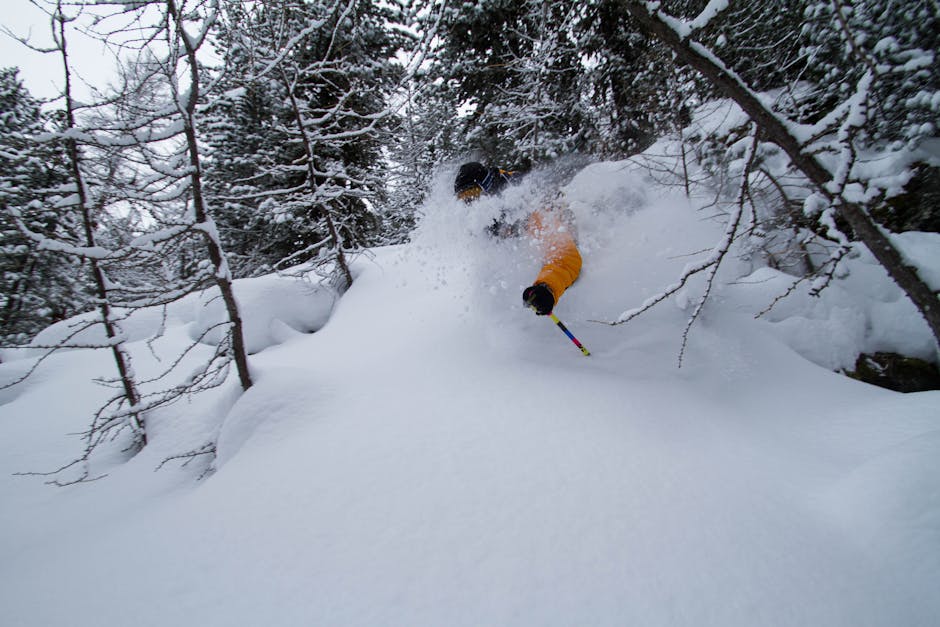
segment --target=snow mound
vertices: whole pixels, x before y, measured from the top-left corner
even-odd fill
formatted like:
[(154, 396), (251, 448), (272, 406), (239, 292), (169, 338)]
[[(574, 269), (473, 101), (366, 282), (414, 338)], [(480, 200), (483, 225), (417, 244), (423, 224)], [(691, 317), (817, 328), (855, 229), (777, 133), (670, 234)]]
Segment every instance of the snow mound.
[[(26, 348), (3, 351), (3, 361), (38, 356), (46, 351), (42, 348), (64, 344), (70, 347), (63, 350), (87, 347), (99, 347), (108, 345), (107, 335), (99, 311), (89, 311), (51, 325), (37, 334)], [(166, 307), (151, 307), (139, 309), (112, 308), (111, 314), (125, 342), (134, 342), (150, 339), (161, 334), (165, 328), (192, 321), (195, 316), (193, 306), (193, 297), (187, 297)]]
[[(538, 271), (539, 261), (522, 239), (493, 240), (482, 231), (514, 202), (538, 197), (523, 185), (472, 207), (456, 202), (446, 177), (440, 178), (411, 243), (374, 250), (354, 261), (355, 282), (338, 302), (327, 288), (274, 276), (235, 281), (255, 385), (242, 393), (232, 372), (223, 386), (165, 407), (150, 417), (148, 446), (101, 481), (56, 491), (12, 473), (73, 459), (80, 444), (60, 434), (81, 432), (109, 390), (90, 381), (111, 369), (105, 351), (73, 351), (51, 357), (23, 391), (0, 408), (0, 539), (0, 624), (120, 626), (150, 599), (145, 624), (410, 625), (932, 625), (940, 611), (934, 590), (940, 569), (940, 431), (937, 392), (902, 395), (839, 376), (802, 359), (779, 338), (813, 361), (837, 364), (876, 342), (924, 344), (924, 331), (895, 288), (864, 251), (857, 251), (819, 299), (803, 285), (758, 322), (751, 318), (792, 285), (793, 277), (734, 256), (717, 276), (712, 298), (690, 332), (683, 368), (675, 360), (683, 329), (704, 285), (691, 280), (677, 297), (623, 326), (594, 325), (660, 292), (719, 241), (727, 218), (676, 188), (653, 184), (622, 162), (589, 166), (563, 191), (578, 219), (584, 270), (556, 311), (593, 354), (584, 358), (551, 321), (524, 310), (519, 293)], [(204, 332), (217, 342), (226, 317), (217, 290), (188, 299), (157, 343), (130, 342), (136, 371), (147, 376), (188, 346), (194, 363), (213, 350), (189, 344)], [(208, 441), (215, 444), (214, 473), (197, 483), (203, 468), (183, 462), (152, 471), (168, 455), (197, 451)], [(23, 362), (0, 364), (0, 375), (22, 372)]]
[[(269, 439), (279, 433), (293, 433), (305, 423), (311, 423), (310, 416), (317, 413), (316, 408), (324, 405), (324, 398), (329, 396), (321, 386), (311, 384), (310, 375), (302, 368), (276, 368), (264, 372), (256, 378), (253, 386), (238, 398), (227, 415), (217, 440), (217, 452), (214, 466), (219, 469), (236, 456), (251, 440), (257, 452), (264, 454), (264, 447), (270, 444)], [(305, 400), (299, 402), (298, 391)]]
[(571, 199), (571, 206), (581, 222), (590, 215), (612, 211), (625, 214), (634, 213), (648, 203), (648, 183), (631, 162), (603, 162), (590, 165), (581, 170), (563, 190), (567, 198)]
[[(294, 336), (318, 331), (327, 322), (335, 300), (335, 294), (331, 289), (304, 280), (271, 275), (257, 278), (234, 280), (233, 285), (240, 309), (248, 353), (256, 353), (270, 346), (282, 343)], [(227, 315), (217, 287), (213, 287), (198, 294), (191, 295), (166, 307), (152, 307), (132, 310), (114, 307), (111, 312), (126, 343), (148, 340), (160, 336), (168, 328), (188, 323), (189, 338), (217, 346), (224, 331)], [(108, 346), (107, 336), (98, 311), (90, 311), (53, 324), (36, 335), (27, 348), (5, 350), (2, 355), (3, 361), (37, 357), (45, 352), (44, 348), (65, 343), (70, 349)]]
[[(335, 293), (328, 288), (302, 280), (271, 275), (253, 279), (241, 279), (233, 281), (233, 287), (243, 323), (243, 331), (247, 352), (251, 355), (271, 346), (282, 343), (295, 336), (319, 330), (328, 321), (335, 299)], [(222, 339), (227, 318), (225, 307), (218, 288), (213, 288), (202, 293), (195, 318), (188, 330), (190, 338), (216, 346)]]
[[(838, 272), (832, 283), (817, 295), (813, 295), (811, 284), (804, 281), (762, 316), (776, 335), (809, 361), (831, 370), (853, 370), (859, 353), (894, 352), (930, 361), (936, 360), (936, 351), (929, 328), (922, 316), (865, 247), (856, 244), (851, 255), (842, 261)], [(798, 278), (763, 266), (729, 286), (739, 304), (757, 315), (766, 309), (793, 286)]]
[[(860, 548), (880, 546), (885, 556), (896, 564), (916, 565), (917, 571), (908, 574), (913, 579), (929, 580), (940, 573), (940, 557), (936, 550), (940, 543), (940, 436), (940, 430), (934, 430), (908, 438), (869, 457), (833, 485), (826, 495), (830, 515), (846, 538)], [(928, 405), (937, 400), (938, 394), (930, 393), (912, 401), (910, 414), (916, 415), (918, 400), (924, 415), (929, 415)]]

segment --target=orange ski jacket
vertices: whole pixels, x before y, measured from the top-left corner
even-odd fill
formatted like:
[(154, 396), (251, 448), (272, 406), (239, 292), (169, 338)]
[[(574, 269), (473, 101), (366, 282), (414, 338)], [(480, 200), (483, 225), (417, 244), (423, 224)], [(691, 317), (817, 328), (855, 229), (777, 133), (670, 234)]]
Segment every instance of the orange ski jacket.
[(542, 249), (543, 265), (534, 283), (544, 283), (551, 291), (557, 303), (561, 296), (574, 282), (579, 276), (582, 264), (582, 259), (575, 240), (573, 225), (561, 211), (547, 209), (533, 212), (527, 220), (526, 231), (529, 236), (538, 241)]
[[(573, 215), (566, 209), (548, 208), (532, 212), (525, 222), (525, 233), (537, 241), (542, 248), (543, 265), (533, 284), (543, 283), (550, 289), (556, 304), (565, 291), (570, 287), (579, 276), (582, 264), (582, 259), (576, 244)], [(522, 178), (519, 173), (494, 167), (489, 168), (479, 165), (479, 170), (488, 172), (483, 181), (468, 179), (469, 186), (464, 190), (457, 189), (458, 196), (468, 200), (473, 200), (483, 193), (497, 193), (507, 185)], [(519, 234), (517, 224), (503, 225), (497, 221), (490, 233), (501, 236)], [(461, 192), (467, 196), (460, 196)]]

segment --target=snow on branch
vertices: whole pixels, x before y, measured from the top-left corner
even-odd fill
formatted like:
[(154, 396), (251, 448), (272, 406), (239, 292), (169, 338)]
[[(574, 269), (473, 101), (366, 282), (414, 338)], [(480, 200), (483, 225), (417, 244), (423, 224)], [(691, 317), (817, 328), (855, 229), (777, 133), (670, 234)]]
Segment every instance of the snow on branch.
[(700, 315), (711, 293), (719, 267), (738, 237), (744, 209), (749, 197), (749, 179), (757, 153), (758, 135), (757, 125), (752, 123), (750, 137), (743, 159), (744, 165), (741, 175), (736, 200), (729, 215), (723, 236), (706, 257), (685, 267), (676, 282), (668, 286), (660, 293), (649, 298), (638, 307), (625, 311), (614, 322), (594, 321), (613, 326), (623, 324), (637, 317), (682, 290), (693, 277), (702, 272), (706, 273), (705, 285), (696, 305), (683, 331), (682, 342), (678, 359), (681, 367), (691, 327)]
[[(851, 196), (840, 183), (840, 175), (849, 172), (844, 159), (834, 168), (817, 154), (813, 153), (785, 117), (762, 99), (739, 74), (729, 67), (708, 48), (692, 38), (681, 22), (661, 11), (659, 4), (624, 0), (621, 4), (642, 26), (666, 45), (684, 62), (697, 71), (723, 93), (734, 100), (761, 129), (762, 133), (788, 156), (793, 166), (805, 175), (815, 188), (848, 224), (856, 238), (863, 242), (917, 308), (932, 330), (935, 340), (940, 344), (940, 311), (935, 293), (914, 268), (906, 264), (900, 252), (869, 214), (870, 199)], [(870, 80), (863, 78), (856, 92), (856, 101), (848, 103), (846, 123), (841, 126), (843, 137), (851, 137), (859, 121), (866, 113), (864, 104)], [(840, 193), (834, 193), (832, 183)]]
[(317, 20), (313, 20), (307, 23), (306, 27), (299, 31), (282, 45), (277, 55), (272, 59), (258, 72), (252, 78), (256, 80), (262, 78), (275, 69), (279, 69), (284, 61), (292, 51), (308, 37), (323, 28), (328, 22), (328, 18), (322, 18)]
[(186, 39), (187, 46), (191, 49), (195, 50), (200, 48), (216, 23), (218, 19), (219, 11), (218, 0), (211, 0), (209, 4), (208, 13), (202, 20), (198, 33), (194, 35), (190, 35), (184, 26), (180, 25), (179, 29), (182, 37)]
[[(682, 39), (686, 39), (696, 32), (704, 28), (719, 14), (727, 8), (729, 4), (729, 0), (710, 0), (705, 8), (691, 21), (684, 20), (662, 13), (658, 13), (664, 23), (668, 24)], [(645, 2), (646, 7), (652, 14), (659, 10), (661, 4), (658, 0), (651, 2)]]
[(45, 251), (58, 252), (86, 259), (104, 260), (114, 257), (114, 252), (104, 247), (96, 245), (92, 246), (80, 246), (66, 242), (34, 232), (26, 225), (19, 210), (14, 208), (9, 208), (8, 213), (14, 220), (20, 232), (30, 240), (37, 244), (37, 249)]

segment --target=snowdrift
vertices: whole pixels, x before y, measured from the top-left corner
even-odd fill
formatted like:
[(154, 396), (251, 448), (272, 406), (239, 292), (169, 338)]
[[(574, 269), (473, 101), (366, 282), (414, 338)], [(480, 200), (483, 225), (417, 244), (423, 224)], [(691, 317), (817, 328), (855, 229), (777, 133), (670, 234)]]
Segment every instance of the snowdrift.
[[(450, 198), (448, 172), (442, 174), (411, 244), (378, 249), (356, 261), (353, 287), (336, 303), (331, 293), (274, 277), (240, 281), (235, 290), (251, 322), (253, 388), (241, 395), (235, 383), (166, 408), (150, 417), (151, 444), (129, 461), (112, 449), (91, 460), (101, 481), (57, 490), (14, 472), (52, 469), (74, 456), (80, 444), (67, 434), (81, 430), (104, 392), (89, 379), (107, 372), (107, 357), (96, 351), (74, 350), (55, 355), (0, 406), (0, 570), (0, 624), (24, 626), (139, 625), (766, 625), (931, 625), (940, 615), (935, 589), (940, 563), (940, 392), (903, 395), (856, 382), (832, 371), (869, 346), (922, 350), (928, 343), (927, 328), (861, 250), (834, 287), (815, 300), (799, 290), (760, 320), (754, 318), (791, 279), (748, 260), (730, 259), (708, 304), (690, 334), (682, 369), (676, 367), (682, 331), (702, 284), (692, 281), (682, 293), (624, 326), (602, 324), (664, 289), (690, 260), (710, 248), (724, 228), (723, 217), (673, 188), (649, 181), (633, 162), (591, 164), (565, 187), (565, 198), (576, 216), (585, 270), (555, 311), (593, 353), (585, 359), (550, 322), (523, 309), (520, 295), (540, 265), (535, 249), (525, 240), (492, 240), (482, 233), (493, 217), (544, 201), (541, 190), (523, 185), (469, 207)], [(217, 314), (195, 300), (168, 317), (162, 337), (146, 345), (153, 319), (128, 325), (135, 362), (142, 371), (187, 342)], [(217, 442), (217, 457), (169, 464), (153, 473), (161, 461), (208, 441)], [(10, 377), (36, 356), (0, 363), (0, 376)]]

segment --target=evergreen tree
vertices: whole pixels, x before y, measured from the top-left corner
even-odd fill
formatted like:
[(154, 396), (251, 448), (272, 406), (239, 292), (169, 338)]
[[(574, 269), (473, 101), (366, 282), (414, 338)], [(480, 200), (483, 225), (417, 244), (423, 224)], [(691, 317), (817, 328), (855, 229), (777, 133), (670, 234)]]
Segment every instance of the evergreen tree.
[(897, 145), (912, 148), (937, 133), (938, 99), (940, 92), (940, 64), (937, 57), (940, 46), (940, 5), (930, 0), (828, 0), (808, 2), (801, 37), (809, 68), (807, 77), (816, 89), (802, 95), (805, 110), (820, 111), (833, 103), (848, 100), (870, 74), (866, 94), (868, 110), (863, 131), (867, 142), (884, 145), (901, 142)]
[(615, 0), (599, 0), (588, 4), (576, 29), (580, 47), (589, 60), (586, 70), (586, 94), (592, 102), (600, 131), (595, 152), (607, 155), (625, 154), (642, 149), (654, 140), (658, 125), (655, 117), (661, 110), (653, 104), (662, 87), (658, 80), (653, 87), (639, 77), (649, 75), (648, 68), (660, 67), (664, 61), (671, 68), (671, 59), (656, 58), (648, 38), (638, 30)]
[(663, 135), (675, 133), (689, 123), (693, 109), (708, 93), (707, 85), (685, 66), (677, 62), (669, 51), (648, 35), (623, 8), (621, 0), (595, 0), (586, 4), (576, 30), (580, 49), (585, 59), (585, 97), (590, 99), (598, 130), (594, 153), (609, 158), (619, 158), (642, 151)]
[(278, 166), (291, 161), (286, 125), (290, 122), (289, 110), (284, 106), (284, 90), (272, 77), (254, 78), (253, 73), (257, 68), (252, 41), (245, 36), (245, 30), (251, 28), (252, 17), (241, 4), (232, 4), (219, 28), (215, 42), (218, 54), (225, 59), (225, 66), (217, 89), (203, 109), (203, 127), (207, 149), (205, 176), (207, 193), (213, 203), (220, 235), (231, 260), (234, 276), (246, 276), (267, 272), (279, 261), (304, 246), (302, 233), (304, 228), (282, 209), (272, 193), (298, 185), (296, 173)]
[(582, 69), (580, 52), (572, 36), (575, 23), (581, 9), (573, 3), (499, 0), (481, 0), (449, 7), (445, 15), (442, 33), (443, 44), (435, 60), (435, 72), (457, 107), (466, 113), (462, 120), (465, 151), (485, 160), (527, 167), (538, 161), (589, 148), (590, 119), (585, 110), (581, 85)]
[[(295, 110), (295, 126), (292, 130), (299, 162), (311, 160), (307, 183), (315, 197), (303, 196), (295, 203), (295, 212), (311, 224), (322, 223), (327, 212), (337, 218), (340, 241), (347, 246), (364, 246), (376, 235), (377, 221), (369, 206), (369, 200), (380, 199), (384, 191), (383, 129), (390, 121), (387, 99), (399, 71), (392, 61), (398, 46), (385, 24), (393, 16), (380, 4), (363, 0), (349, 0), (340, 3), (307, 3), (300, 28), (314, 20), (323, 23), (322, 27), (309, 34), (288, 58), (294, 67), (282, 66)], [(310, 132), (311, 154), (304, 154), (302, 132)]]
[(480, 110), (476, 127), (467, 136), (472, 146), (479, 135), (484, 143), (494, 135), (512, 143), (518, 157), (512, 161), (526, 169), (534, 163), (558, 158), (571, 152), (583, 150), (592, 134), (590, 128), (590, 118), (581, 97), (582, 69), (580, 55), (573, 38), (573, 27), (579, 12), (579, 3), (554, 3), (531, 0), (520, 4), (527, 19), (513, 28), (520, 39), (520, 50), (509, 49), (511, 56), (505, 60), (507, 80), (498, 90), (499, 98)]
[(56, 120), (42, 114), (39, 103), (29, 95), (19, 79), (17, 68), (0, 69), (0, 164), (0, 339), (7, 344), (23, 343), (47, 325), (75, 314), (88, 306), (89, 300), (85, 275), (78, 260), (42, 252), (35, 241), (26, 237), (17, 225), (17, 218), (31, 231), (56, 240), (76, 242), (80, 236), (75, 216), (68, 208), (75, 189), (71, 186), (64, 146), (61, 142), (40, 143), (35, 139), (56, 126)]
[[(209, 107), (222, 114), (213, 124), (211, 141), (213, 148), (210, 188), (223, 208), (223, 220), (266, 233), (260, 257), (268, 265), (298, 263), (316, 255), (326, 244), (334, 253), (326, 257), (336, 260), (344, 248), (354, 249), (377, 241), (379, 221), (372, 208), (384, 195), (384, 132), (392, 120), (387, 100), (398, 71), (393, 59), (399, 43), (388, 27), (397, 17), (390, 7), (362, 1), (328, 2), (281, 0), (243, 11), (235, 7), (228, 16), (220, 41), (225, 45), (232, 89)], [(233, 134), (240, 140), (228, 141)]]
[(453, 120), (457, 117), (454, 105), (445, 92), (429, 81), (425, 75), (419, 75), (420, 90), (409, 89), (402, 95), (405, 103), (388, 135), (389, 164), (388, 169), (388, 200), (379, 207), (384, 222), (382, 232), (388, 243), (400, 243), (407, 240), (409, 234), (416, 224), (417, 211), (429, 193), (435, 170), (439, 165), (457, 159), (466, 149), (457, 141), (460, 132)]
[(429, 194), (436, 168), (465, 154), (466, 149), (458, 119), (458, 105), (453, 93), (442, 80), (433, 60), (442, 50), (439, 34), (442, 28), (442, 18), (449, 10), (447, 3), (440, 0), (427, 3), (414, 0), (401, 12), (400, 22), (410, 36), (402, 37), (403, 51), (407, 59), (404, 78), (391, 100), (401, 102), (383, 141), (388, 150), (387, 193), (386, 201), (379, 206), (384, 241), (395, 243), (406, 241), (416, 222), (417, 211)]

